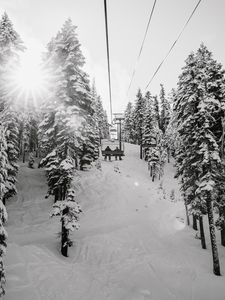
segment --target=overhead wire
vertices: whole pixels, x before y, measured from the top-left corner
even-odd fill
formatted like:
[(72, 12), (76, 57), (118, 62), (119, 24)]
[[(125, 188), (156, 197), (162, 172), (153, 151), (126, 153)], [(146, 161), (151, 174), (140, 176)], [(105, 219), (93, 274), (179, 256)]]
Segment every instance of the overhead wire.
[(175, 46), (183, 33), (187, 26), (194, 14), (200, 4), (202, 0), (199, 0), (195, 7), (194, 8), (191, 14), (186, 22), (178, 36), (170, 48), (166, 55), (161, 62), (154, 73), (152, 77), (146, 86), (145, 89), (146, 90), (149, 86), (160, 69), (167, 58), (171, 52), (172, 50)]
[(133, 81), (137, 68), (143, 49), (146, 38), (149, 28), (150, 23), (152, 19), (153, 14), (157, 0), (154, 0), (154, 1), (150, 14), (146, 28), (143, 40), (142, 41), (142, 42), (139, 52), (135, 65), (131, 78), (129, 86), (127, 92), (127, 96), (128, 94)]
[(107, 54), (108, 71), (108, 76), (109, 90), (110, 106), (110, 110), (111, 124), (112, 122), (112, 95), (111, 80), (110, 63), (109, 45), (108, 29), (108, 25), (107, 10), (107, 4), (106, 0), (104, 0), (104, 7), (105, 21), (106, 37)]

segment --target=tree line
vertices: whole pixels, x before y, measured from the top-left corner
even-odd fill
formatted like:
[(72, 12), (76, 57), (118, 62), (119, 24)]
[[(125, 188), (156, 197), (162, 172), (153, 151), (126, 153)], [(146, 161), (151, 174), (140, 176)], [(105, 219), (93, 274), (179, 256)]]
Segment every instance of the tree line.
[(26, 51), (26, 47), (6, 13), (4, 13), (0, 21), (0, 298), (4, 293), (5, 275), (2, 257), (5, 252), (7, 235), (4, 226), (7, 216), (6, 208), (8, 199), (17, 193), (16, 186), (16, 179), (19, 168), (18, 160), (29, 163), (30, 168), (34, 166), (34, 156), (39, 160), (39, 167), (45, 167), (48, 185), (47, 197), (51, 195), (54, 199), (52, 216), (61, 215), (62, 230), (61, 251), (64, 256), (68, 256), (68, 248), (72, 243), (69, 237), (69, 231), (79, 228), (79, 216), (81, 209), (76, 196), (73, 180), (77, 170), (88, 170), (94, 161), (98, 160), (100, 140), (109, 136), (109, 126), (106, 113), (103, 107), (101, 99), (96, 90), (94, 81), (91, 85), (88, 74), (83, 70), (85, 61), (77, 35), (76, 28), (70, 19), (66, 20), (62, 27), (47, 45), (46, 50), (43, 54), (42, 67), (47, 75), (47, 90), (38, 101), (38, 106), (33, 102), (18, 96), (19, 92), (14, 85), (12, 73), (20, 66), (20, 55)]
[(125, 119), (123, 129), (124, 141), (140, 145), (140, 158), (144, 158), (148, 163), (152, 180), (163, 174), (163, 166), (166, 160), (170, 161), (170, 155), (174, 156), (177, 171), (175, 177), (179, 179), (187, 217), (187, 224), (190, 225), (190, 216), (192, 216), (192, 225), (195, 230), (199, 229), (202, 249), (206, 249), (206, 245), (203, 221), (207, 215), (213, 262), (213, 271), (215, 275), (221, 275), (216, 235), (216, 229), (220, 231), (221, 239), (221, 245), (225, 247), (225, 172), (224, 149), (225, 103), (225, 72), (221, 64), (214, 59), (212, 54), (205, 45), (201, 44), (198, 50), (190, 54), (187, 58), (180, 74), (176, 89), (172, 90), (170, 94), (166, 95), (163, 85), (161, 85), (159, 96), (152, 96), (148, 90), (144, 96), (139, 88), (134, 105), (129, 101), (125, 111)]

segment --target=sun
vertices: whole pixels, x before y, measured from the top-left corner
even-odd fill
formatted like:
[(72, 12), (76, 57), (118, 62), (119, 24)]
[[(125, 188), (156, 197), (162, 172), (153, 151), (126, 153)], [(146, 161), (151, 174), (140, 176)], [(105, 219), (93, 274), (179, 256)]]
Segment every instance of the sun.
[(10, 77), (10, 82), (12, 87), (11, 91), (11, 95), (16, 99), (17, 104), (21, 104), (25, 102), (25, 104), (33, 104), (36, 106), (38, 106), (46, 94), (48, 90), (49, 77), (46, 71), (41, 62), (41, 52), (38, 48), (36, 44), (32, 45), (20, 56), (19, 63), (16, 68), (13, 68)]
[(27, 93), (31, 93), (35, 94), (39, 92), (43, 87), (45, 82), (44, 79), (44, 73), (40, 65), (36, 64), (32, 59), (24, 59), (16, 71), (14, 77), (16, 86), (23, 91)]
[(31, 48), (21, 55), (19, 65), (14, 71), (13, 77), (15, 86), (20, 92), (33, 95), (36, 96), (42, 92), (42, 91), (45, 87), (46, 79), (46, 75), (40, 61), (40, 53), (38, 53), (33, 49)]

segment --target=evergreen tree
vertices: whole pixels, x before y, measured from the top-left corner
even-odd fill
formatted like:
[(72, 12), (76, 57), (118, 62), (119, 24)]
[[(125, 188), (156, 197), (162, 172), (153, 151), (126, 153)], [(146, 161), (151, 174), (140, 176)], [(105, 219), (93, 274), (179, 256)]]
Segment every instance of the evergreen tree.
[(54, 150), (57, 144), (56, 135), (57, 137), (58, 128), (55, 115), (56, 115), (56, 106), (54, 106), (52, 102), (48, 102), (46, 103), (45, 103), (42, 109), (43, 109), (43, 115), (42, 120), (39, 124), (38, 128), (38, 132), (39, 148), (40, 155), (43, 159), (45, 157)]
[[(215, 275), (220, 275), (219, 259), (217, 249), (213, 216), (213, 205), (217, 195), (217, 182), (221, 178), (220, 174), (222, 167), (220, 152), (220, 147), (222, 131), (222, 126), (221, 119), (224, 115), (224, 86), (225, 82), (224, 75), (221, 65), (216, 62), (212, 57), (212, 55), (204, 45), (201, 45), (196, 54), (191, 53), (186, 61), (183, 71), (179, 78), (178, 88), (176, 97), (175, 108), (177, 112), (178, 130), (180, 137), (180, 147), (179, 154), (177, 158), (179, 162), (178, 175), (182, 176), (182, 188), (191, 207), (191, 212), (196, 216), (201, 218), (206, 212), (208, 216), (213, 258), (213, 267)], [(202, 231), (203, 229), (203, 223), (200, 224)], [(204, 234), (200, 237), (204, 238)]]
[(87, 119), (87, 123), (84, 129), (85, 142), (83, 143), (82, 154), (80, 158), (80, 166), (81, 170), (85, 170), (89, 168), (90, 168), (92, 162), (98, 159), (99, 155), (99, 146), (102, 138), (105, 138), (104, 125), (104, 112), (100, 98), (97, 94), (96, 89), (94, 83), (93, 83), (91, 91), (92, 99), (92, 109), (93, 113), (88, 115), (86, 119)]
[(95, 119), (95, 123), (97, 120), (97, 127), (99, 131), (100, 141), (109, 137), (109, 127), (107, 115), (106, 111), (103, 108), (103, 106), (101, 98), (97, 93), (95, 85), (95, 83), (93, 82), (91, 91), (92, 101), (92, 106), (94, 111), (94, 115), (93, 118)]
[(1, 64), (0, 73), (0, 124), (1, 122), (0, 131), (0, 298), (5, 292), (4, 288), (5, 280), (5, 276), (3, 262), (3, 255), (6, 250), (6, 242), (7, 234), (4, 228), (4, 224), (7, 219), (7, 213), (4, 204), (6, 199), (7, 199), (17, 192), (15, 185), (16, 179), (16, 175), (18, 171), (18, 167), (17, 163), (19, 151), (18, 142), (18, 120), (15, 105), (15, 94), (13, 93), (14, 89), (11, 78), (13, 73), (17, 67), (19, 62), (19, 53), (25, 49), (23, 43), (18, 34), (14, 29), (11, 21), (6, 13), (4, 13), (0, 21), (0, 66)]
[(13, 73), (18, 66), (19, 62), (19, 55), (25, 48), (22, 41), (19, 36), (17, 32), (14, 30), (13, 25), (5, 12), (0, 21), (0, 62), (1, 66), (0, 73), (0, 120), (2, 124), (6, 130), (7, 152), (8, 160), (7, 170), (6, 191), (4, 195), (3, 202), (10, 197), (16, 193), (16, 189), (15, 185), (16, 181), (16, 175), (18, 171), (18, 167), (17, 162), (19, 154), (18, 136), (19, 132), (18, 113), (17, 115), (16, 108), (15, 95), (12, 91), (13, 87), (11, 77)]
[(139, 89), (137, 94), (136, 99), (134, 111), (133, 115), (134, 119), (134, 124), (135, 132), (134, 137), (135, 141), (139, 146), (140, 144), (140, 157), (142, 160), (142, 147), (143, 129), (143, 125), (145, 106), (145, 100), (142, 95), (141, 90)]
[(5, 105), (9, 106), (15, 105), (13, 96), (17, 96), (11, 91), (15, 89), (14, 88), (12, 80), (12, 76), (14, 72), (18, 66), (19, 62), (19, 54), (26, 49), (25, 48), (23, 43), (19, 35), (14, 29), (13, 25), (6, 12), (2, 16), (0, 23), (0, 66), (1, 64), (0, 73), (0, 112), (5, 109)]
[(150, 176), (152, 177), (152, 181), (154, 182), (156, 178), (156, 177), (158, 174), (160, 179), (161, 172), (160, 155), (160, 151), (158, 146), (154, 146), (156, 147), (152, 147), (149, 151), (148, 158), (148, 163), (150, 170)]
[(103, 128), (104, 139), (105, 137), (106, 139), (109, 138), (109, 128), (110, 126), (108, 120), (107, 112), (108, 111), (104, 110), (103, 125), (102, 129)]
[(150, 151), (150, 148), (156, 146), (156, 142), (158, 129), (158, 125), (156, 119), (154, 108), (153, 98), (151, 96), (150, 92), (146, 92), (145, 99), (146, 97), (146, 109), (144, 113), (143, 128), (143, 146), (145, 149), (145, 151), (146, 153)]
[(54, 150), (51, 152), (41, 161), (40, 166), (45, 166), (45, 169), (47, 174), (48, 190), (47, 197), (50, 195), (54, 195), (54, 200), (55, 202), (59, 200), (61, 195), (59, 195), (59, 191), (58, 182), (60, 176), (59, 167), (59, 162), (60, 164), (59, 158), (57, 154), (56, 150)]
[(157, 95), (153, 97), (154, 99), (154, 108), (156, 119), (158, 123), (158, 127), (160, 128), (160, 114), (159, 107), (159, 103)]
[(8, 164), (7, 165), (7, 171), (6, 190), (4, 194), (3, 202), (5, 205), (5, 201), (9, 198), (16, 194), (17, 192), (15, 184), (16, 184), (16, 177), (18, 172), (18, 168), (19, 168), (17, 163), (19, 156), (19, 139), (18, 120), (17, 116), (15, 112), (9, 108), (7, 109), (6, 109), (2, 112), (1, 117), (2, 123), (6, 131), (7, 151)]
[(75, 190), (73, 189), (68, 189), (66, 198), (62, 201), (57, 201), (53, 206), (53, 211), (50, 216), (60, 216), (61, 218), (62, 227), (61, 238), (61, 252), (63, 256), (67, 257), (68, 255), (68, 247), (72, 246), (72, 242), (69, 237), (69, 233), (70, 231), (74, 231), (74, 229), (79, 229), (79, 215), (82, 211), (80, 206), (77, 202), (75, 196)]
[[(99, 140), (99, 135), (105, 136), (99, 129), (99, 124), (104, 120), (102, 104), (97, 94), (93, 95), (93, 91), (89, 85), (89, 80), (87, 75), (82, 69), (84, 62), (84, 58), (80, 49), (80, 45), (76, 33), (76, 28), (72, 23), (70, 19), (68, 19), (56, 36), (49, 43), (44, 63), (50, 74), (52, 74), (50, 82), (52, 86), (50, 95), (47, 97), (42, 109), (43, 119), (39, 127), (39, 141), (43, 158), (40, 165), (46, 167), (49, 190), (48, 194), (55, 196), (55, 203), (54, 207), (57, 212), (52, 214), (62, 214), (62, 242), (61, 251), (63, 255), (67, 256), (67, 249), (70, 244), (68, 236), (70, 228), (70, 223), (67, 224), (67, 218), (72, 216), (72, 220), (76, 220), (79, 211), (78, 206), (73, 207), (69, 193), (72, 180), (75, 175), (75, 169), (80, 165), (82, 169), (86, 169), (97, 156), (97, 151)], [(102, 115), (97, 117), (100, 110)]]
[(171, 155), (174, 156), (177, 142), (178, 139), (177, 134), (176, 111), (173, 109), (174, 102), (176, 97), (176, 93), (175, 89), (172, 89), (171, 93), (169, 95), (169, 100), (168, 102), (170, 106), (170, 117), (169, 122), (166, 128), (166, 130), (164, 136), (164, 142), (167, 153), (167, 158), (168, 164), (170, 161), (170, 157)]
[(99, 132), (96, 125), (95, 127), (92, 121), (92, 127), (89, 123), (86, 127), (86, 138), (84, 143), (83, 144), (82, 153), (80, 159), (80, 169), (82, 170), (86, 170), (90, 168), (91, 167), (91, 163), (97, 159), (98, 159), (99, 155)]
[(123, 129), (123, 135), (125, 142), (132, 143), (134, 143), (134, 127), (133, 110), (133, 106), (131, 102), (128, 102), (127, 106), (125, 110), (124, 116)]
[(148, 168), (150, 171), (150, 176), (152, 177), (152, 181), (154, 181), (157, 175), (160, 177), (163, 173), (164, 164), (165, 160), (164, 155), (164, 151), (162, 139), (162, 134), (160, 128), (159, 130), (158, 122), (154, 105), (154, 99), (151, 95), (149, 91), (145, 94), (145, 108), (143, 124), (143, 145), (145, 153), (145, 158), (148, 162)]
[(160, 119), (160, 128), (162, 131), (164, 135), (169, 123), (170, 117), (170, 106), (165, 94), (165, 90), (163, 84), (160, 84), (160, 96), (159, 94), (161, 108)]
[(52, 92), (43, 107), (44, 120), (41, 122), (39, 132), (41, 148), (44, 156), (51, 152), (58, 147), (57, 154), (65, 153), (65, 148), (69, 148), (72, 153), (73, 158), (82, 153), (82, 146), (85, 139), (81, 134), (82, 128), (87, 121), (86, 119), (88, 114), (92, 114), (90, 90), (87, 76), (81, 69), (84, 63), (84, 59), (80, 49), (80, 45), (75, 32), (76, 28), (69, 19), (65, 23), (57, 35), (48, 45), (48, 51), (45, 58), (46, 62), (46, 66), (52, 75)]

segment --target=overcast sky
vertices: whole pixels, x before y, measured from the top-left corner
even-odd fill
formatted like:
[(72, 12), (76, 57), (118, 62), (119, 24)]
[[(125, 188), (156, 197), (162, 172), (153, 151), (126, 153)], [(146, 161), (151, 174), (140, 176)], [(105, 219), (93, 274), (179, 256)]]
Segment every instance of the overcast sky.
[[(139, 86), (145, 93), (145, 87), (159, 64), (178, 35), (198, 0), (158, 0), (135, 77), (127, 98), (126, 95), (130, 80), (154, 0), (108, 0), (108, 18), (112, 81), (113, 112), (123, 111), (128, 101), (134, 101)], [(17, 31), (26, 43), (36, 49), (36, 53), (40, 52), (61, 27), (65, 20), (70, 17), (76, 26), (79, 40), (82, 45), (82, 50), (86, 59), (85, 69), (91, 77), (95, 77), (97, 89), (102, 98), (104, 106), (109, 113), (109, 104), (107, 70), (105, 34), (104, 13), (104, 0), (0, 0), (0, 13), (7, 12)], [(185, 59), (192, 50), (196, 50), (203, 41), (213, 53), (215, 58), (225, 66), (225, 0), (203, 0), (181, 38), (152, 83), (149, 88), (152, 94), (158, 94), (160, 82), (164, 84), (167, 93), (175, 86)]]

